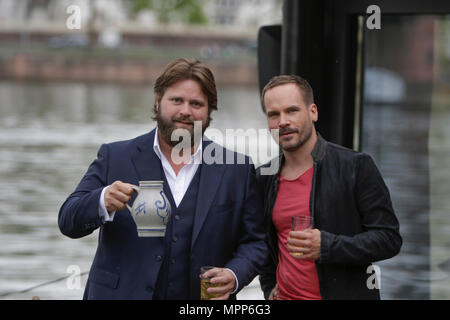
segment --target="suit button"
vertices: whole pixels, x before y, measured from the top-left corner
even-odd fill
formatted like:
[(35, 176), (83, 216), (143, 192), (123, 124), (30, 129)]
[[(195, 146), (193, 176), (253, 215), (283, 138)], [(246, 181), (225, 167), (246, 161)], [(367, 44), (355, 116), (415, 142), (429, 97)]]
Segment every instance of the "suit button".
[(168, 286), (169, 284), (169, 287), (172, 287), (173, 283), (174, 282), (169, 282)]
[(159, 255), (156, 257), (156, 261), (162, 261), (162, 257), (163, 256)]
[(171, 259), (171, 264), (175, 264), (175, 259)]
[(175, 220), (178, 220), (176, 221), (180, 220), (180, 216), (179, 215), (176, 215), (174, 216)]
[(148, 286), (144, 289), (148, 292), (151, 293), (153, 290), (151, 286)]
[(175, 236), (174, 235), (172, 239), (173, 241), (174, 242), (175, 242), (179, 239)]

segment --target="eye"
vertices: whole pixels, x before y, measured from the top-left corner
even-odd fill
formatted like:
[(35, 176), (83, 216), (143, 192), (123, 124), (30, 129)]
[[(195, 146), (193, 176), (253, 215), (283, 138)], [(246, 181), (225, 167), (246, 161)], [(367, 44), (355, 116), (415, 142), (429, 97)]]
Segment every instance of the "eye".
[(204, 103), (200, 101), (194, 100), (192, 102), (191, 100), (191, 105), (195, 108), (199, 108), (205, 105), (204, 104)]
[(182, 101), (182, 98), (176, 97), (175, 97), (170, 100), (176, 104), (178, 104), (182, 103), (183, 99)]

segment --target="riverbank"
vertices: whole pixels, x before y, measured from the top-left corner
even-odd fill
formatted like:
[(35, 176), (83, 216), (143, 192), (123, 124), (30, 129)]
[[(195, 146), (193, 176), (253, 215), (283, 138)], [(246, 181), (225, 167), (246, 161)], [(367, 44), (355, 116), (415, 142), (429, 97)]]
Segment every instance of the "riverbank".
[(105, 37), (100, 30), (84, 33), (62, 32), (62, 29), (43, 30), (2, 28), (0, 32), (0, 79), (27, 81), (73, 81), (142, 84), (152, 83), (168, 62), (179, 57), (198, 58), (213, 70), (218, 85), (232, 85), (257, 86), (256, 38), (248, 34), (225, 33), (185, 30), (168, 30), (165, 35), (160, 29), (152, 32), (137, 31), (137, 29), (116, 31), (111, 34), (119, 41), (112, 46), (105, 46), (101, 39)]
[[(0, 60), (0, 79), (27, 81), (28, 80), (51, 81), (69, 81), (100, 82), (134, 84), (146, 84), (153, 83), (156, 78), (170, 59), (131, 59), (126, 56), (105, 58), (92, 56), (51, 55), (41, 56), (35, 56), (25, 52), (21, 52)], [(243, 62), (226, 62), (212, 60), (214, 61), (204, 61), (215, 74), (217, 85), (234, 85), (257, 86), (257, 71), (255, 63)], [(192, 55), (179, 55), (172, 57), (192, 57)]]

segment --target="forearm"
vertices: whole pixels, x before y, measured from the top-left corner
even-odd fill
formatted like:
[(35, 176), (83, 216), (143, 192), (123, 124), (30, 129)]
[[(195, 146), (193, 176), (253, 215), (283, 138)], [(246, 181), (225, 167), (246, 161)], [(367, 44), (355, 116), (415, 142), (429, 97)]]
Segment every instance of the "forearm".
[(241, 245), (239, 249), (235, 252), (234, 256), (225, 266), (233, 271), (236, 277), (238, 285), (236, 293), (237, 292), (250, 283), (260, 272), (261, 262), (265, 260), (266, 251), (264, 242), (257, 241), (247, 245)]
[(390, 258), (396, 255), (400, 249), (402, 241), (400, 236), (396, 230), (374, 230), (363, 232), (354, 236), (336, 235), (325, 231), (321, 231), (321, 238), (320, 263), (353, 264), (357, 265), (362, 264), (366, 264)]
[(58, 224), (62, 233), (72, 238), (79, 238), (87, 235), (91, 233), (103, 223), (99, 214), (99, 209), (100, 197), (103, 189), (106, 185), (107, 159), (108, 150), (106, 145), (102, 145), (98, 152), (97, 159), (93, 161), (74, 192), (69, 196), (60, 209), (58, 217)]
[(102, 224), (99, 214), (99, 198), (103, 188), (99, 188), (90, 192), (74, 192), (65, 202), (60, 209), (58, 217), (58, 224), (62, 233), (67, 236), (73, 238), (79, 238), (90, 234)]

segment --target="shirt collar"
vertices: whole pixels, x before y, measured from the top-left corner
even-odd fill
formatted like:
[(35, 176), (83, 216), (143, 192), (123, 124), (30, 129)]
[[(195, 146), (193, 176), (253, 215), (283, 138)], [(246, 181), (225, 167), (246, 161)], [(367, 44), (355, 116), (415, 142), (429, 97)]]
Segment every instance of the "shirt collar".
[[(158, 137), (158, 127), (156, 127), (155, 131), (155, 135), (153, 144), (153, 148), (156, 154), (159, 158), (160, 160), (165, 159), (163, 160), (167, 160), (161, 150)], [(192, 155), (188, 164), (192, 164), (192, 163), (196, 164), (200, 164), (201, 163), (202, 147), (202, 143), (199, 143), (196, 150), (194, 154)]]

